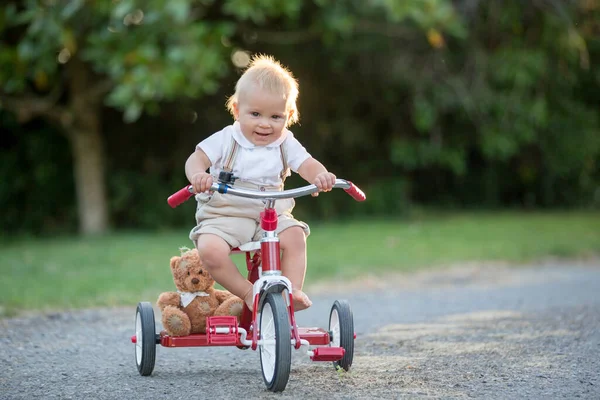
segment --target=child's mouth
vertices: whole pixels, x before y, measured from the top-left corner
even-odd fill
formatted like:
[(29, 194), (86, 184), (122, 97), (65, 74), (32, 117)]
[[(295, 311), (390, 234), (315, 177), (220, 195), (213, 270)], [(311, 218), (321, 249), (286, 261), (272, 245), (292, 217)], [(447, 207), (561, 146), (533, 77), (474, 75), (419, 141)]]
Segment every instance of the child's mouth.
[(260, 136), (265, 137), (269, 135), (269, 133), (265, 133), (255, 132), (254, 133)]

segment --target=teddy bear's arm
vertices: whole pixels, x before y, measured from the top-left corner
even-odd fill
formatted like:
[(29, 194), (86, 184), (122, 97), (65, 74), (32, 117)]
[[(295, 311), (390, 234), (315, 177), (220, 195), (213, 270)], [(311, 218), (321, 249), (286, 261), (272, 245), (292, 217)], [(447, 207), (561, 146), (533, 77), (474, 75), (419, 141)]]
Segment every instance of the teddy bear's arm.
[(216, 298), (219, 303), (220, 304), (227, 300), (228, 299), (234, 296), (233, 294), (228, 291), (215, 289), (214, 292)]
[(180, 308), (181, 301), (180, 294), (176, 292), (164, 292), (160, 294), (160, 295), (157, 302), (157, 305), (161, 311), (164, 310), (165, 307), (169, 305)]

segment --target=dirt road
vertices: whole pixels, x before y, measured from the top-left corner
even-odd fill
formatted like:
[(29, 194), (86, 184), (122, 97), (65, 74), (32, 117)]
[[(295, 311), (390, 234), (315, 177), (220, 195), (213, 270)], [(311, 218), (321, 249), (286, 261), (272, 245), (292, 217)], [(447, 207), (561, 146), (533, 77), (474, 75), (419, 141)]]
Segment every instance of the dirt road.
[(156, 366), (151, 377), (139, 377), (135, 365), (133, 347), (129, 339), (134, 329), (135, 303), (128, 308), (91, 310), (20, 317), (0, 321), (0, 399), (230, 399), (237, 398), (320, 399), (471, 398), (494, 399), (600, 398), (600, 263), (553, 263), (515, 269), (496, 265), (459, 267), (454, 269), (388, 277), (384, 280), (366, 278), (355, 284), (330, 285), (326, 293), (322, 287), (306, 288), (314, 303), (312, 308), (298, 314), (299, 325), (326, 327), (331, 303), (337, 298), (347, 298), (352, 304), (357, 336), (353, 369), (348, 373), (337, 373), (330, 363), (313, 363), (305, 356), (294, 353), (290, 380), (284, 393), (275, 395), (264, 389), (257, 352), (228, 348), (158, 348)]

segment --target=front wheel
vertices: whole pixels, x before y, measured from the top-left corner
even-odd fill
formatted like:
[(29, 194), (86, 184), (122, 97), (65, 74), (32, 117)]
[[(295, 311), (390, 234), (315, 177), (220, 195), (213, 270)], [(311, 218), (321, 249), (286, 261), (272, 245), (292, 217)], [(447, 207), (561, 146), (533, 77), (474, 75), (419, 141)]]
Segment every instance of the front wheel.
[(354, 348), (354, 334), (353, 315), (349, 303), (344, 300), (340, 301), (336, 300), (333, 305), (330, 313), (329, 324), (329, 329), (331, 337), (330, 347), (341, 347), (346, 351), (342, 359), (333, 362), (335, 368), (341, 367), (346, 371), (348, 371), (352, 365)]
[(136, 315), (135, 328), (136, 337), (135, 350), (136, 363), (138, 371), (142, 376), (147, 376), (151, 374), (155, 365), (156, 345), (155, 322), (153, 308), (149, 302), (140, 302), (137, 307)]
[(287, 384), (289, 378), (291, 363), (291, 329), (286, 305), (281, 293), (267, 293), (260, 307), (259, 327), (260, 351), (260, 358), (263, 377), (268, 390), (275, 392), (279, 392), (284, 390)]

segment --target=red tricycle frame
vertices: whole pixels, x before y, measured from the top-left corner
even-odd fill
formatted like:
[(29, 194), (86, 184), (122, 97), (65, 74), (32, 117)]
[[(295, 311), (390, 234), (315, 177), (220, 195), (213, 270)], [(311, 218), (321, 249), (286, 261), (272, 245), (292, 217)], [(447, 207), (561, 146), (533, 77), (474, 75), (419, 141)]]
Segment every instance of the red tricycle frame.
[[(276, 233), (277, 215), (274, 206), (277, 199), (298, 197), (318, 192), (316, 185), (277, 192), (266, 192), (237, 188), (221, 182), (211, 185), (211, 191), (264, 200), (265, 207), (260, 216), (261, 227), (264, 233), (260, 242), (247, 243), (232, 250), (231, 254), (244, 253), (249, 280), (253, 285), (253, 310), (244, 307), (240, 320), (232, 316), (220, 316), (206, 317), (206, 333), (183, 336), (170, 336), (164, 330), (155, 335), (154, 312), (149, 302), (139, 302), (136, 314), (136, 333), (130, 340), (136, 344), (136, 364), (141, 375), (151, 375), (155, 360), (155, 346), (159, 344), (164, 347), (188, 347), (233, 346), (244, 349), (260, 350), (263, 377), (268, 389), (272, 391), (283, 391), (289, 378), (291, 358), (291, 347), (299, 351), (303, 346), (312, 361), (332, 361), (335, 366), (348, 370), (352, 363), (355, 334), (351, 309), (347, 301), (335, 301), (330, 313), (329, 330), (317, 327), (309, 328), (297, 327), (290, 281), (281, 274), (280, 243)], [(334, 188), (342, 188), (357, 201), (364, 201), (366, 197), (362, 191), (349, 181), (337, 179)], [(168, 202), (173, 208), (195, 195), (191, 184), (169, 197)]]

